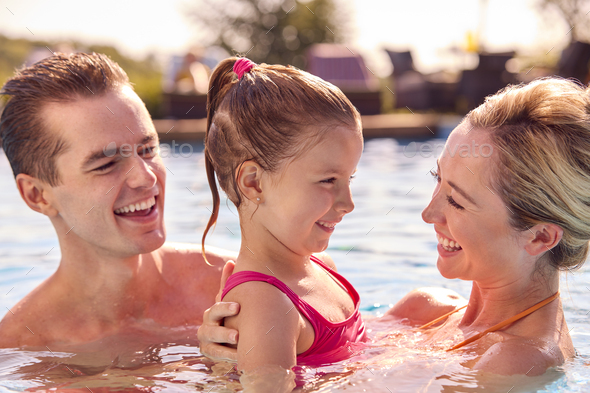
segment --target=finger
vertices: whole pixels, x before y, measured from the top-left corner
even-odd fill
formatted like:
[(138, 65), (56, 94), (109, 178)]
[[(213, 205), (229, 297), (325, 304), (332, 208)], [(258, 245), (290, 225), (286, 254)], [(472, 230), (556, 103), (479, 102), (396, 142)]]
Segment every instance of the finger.
[(237, 315), (240, 307), (239, 303), (229, 302), (218, 302), (213, 305), (205, 312), (203, 324), (215, 325), (219, 325), (221, 320), (225, 318)]
[(203, 325), (198, 329), (197, 336), (200, 343), (205, 347), (212, 343), (233, 344), (237, 344), (238, 332), (237, 330), (228, 328), (221, 326), (207, 325)]
[(218, 361), (223, 360), (237, 362), (237, 349), (227, 347), (222, 345), (216, 344), (211, 343), (200, 348), (201, 353), (206, 356), (214, 360)]
[(226, 283), (228, 278), (230, 277), (233, 272), (235, 266), (235, 262), (231, 260), (228, 260), (223, 269), (222, 272), (220, 283), (220, 288), (215, 300), (217, 302), (221, 301), (221, 296)]

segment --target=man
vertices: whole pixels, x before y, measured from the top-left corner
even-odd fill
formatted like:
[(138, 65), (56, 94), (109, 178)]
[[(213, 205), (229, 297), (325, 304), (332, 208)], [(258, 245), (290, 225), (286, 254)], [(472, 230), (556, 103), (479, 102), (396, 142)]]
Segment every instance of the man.
[(47, 216), (56, 230), (62, 257), (58, 270), (11, 309), (0, 322), (0, 347), (24, 347), (55, 351), (76, 348), (102, 348), (105, 344), (126, 341), (115, 337), (133, 337), (147, 345), (165, 342), (196, 342), (196, 327), (201, 323), (204, 310), (212, 305), (217, 292), (224, 263), (236, 254), (208, 247), (207, 259), (214, 265), (209, 267), (204, 261), (200, 247), (165, 245), (164, 208), (166, 169), (157, 153), (158, 137), (144, 104), (134, 92), (124, 71), (104, 55), (78, 53), (67, 56), (58, 53), (19, 72), (5, 84), (1, 93), (9, 97), (0, 121), (0, 135), (5, 153), (10, 162), (21, 197), (30, 208)]

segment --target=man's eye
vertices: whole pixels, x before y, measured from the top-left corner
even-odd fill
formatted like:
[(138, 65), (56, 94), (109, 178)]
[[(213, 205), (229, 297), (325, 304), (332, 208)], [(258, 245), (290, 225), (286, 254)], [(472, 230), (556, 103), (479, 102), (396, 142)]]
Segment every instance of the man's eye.
[(110, 162), (109, 162), (104, 165), (94, 169), (94, 171), (101, 172), (103, 172), (110, 168), (110, 167), (114, 165), (114, 162), (112, 161)]
[(158, 152), (158, 146), (147, 146), (149, 147), (144, 147), (141, 152), (141, 153), (144, 157), (147, 156), (154, 157)]

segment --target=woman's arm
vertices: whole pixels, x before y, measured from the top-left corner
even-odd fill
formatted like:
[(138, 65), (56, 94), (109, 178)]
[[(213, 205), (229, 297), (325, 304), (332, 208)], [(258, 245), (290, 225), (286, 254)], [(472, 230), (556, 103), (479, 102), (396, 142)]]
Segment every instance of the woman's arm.
[(411, 291), (399, 301), (389, 310), (385, 313), (384, 317), (392, 317), (401, 319), (405, 319), (412, 325), (423, 325), (455, 309), (464, 306), (468, 301), (460, 295), (453, 291), (445, 288), (425, 287)]

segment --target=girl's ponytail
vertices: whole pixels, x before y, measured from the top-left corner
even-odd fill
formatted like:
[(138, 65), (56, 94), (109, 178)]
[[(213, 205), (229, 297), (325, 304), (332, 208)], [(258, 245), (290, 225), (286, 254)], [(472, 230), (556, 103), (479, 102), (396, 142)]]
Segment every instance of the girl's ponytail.
[(223, 60), (215, 69), (211, 77), (207, 99), (207, 126), (205, 140), (205, 150), (204, 148), (206, 173), (213, 199), (213, 209), (202, 238), (202, 254), (205, 261), (208, 265), (212, 265), (208, 261), (205, 252), (205, 239), (211, 227), (215, 225), (218, 217), (220, 202), (219, 193), (217, 187), (214, 168), (212, 159), (206, 143), (215, 113), (232, 84), (234, 76), (233, 66), (237, 59), (234, 57)]

